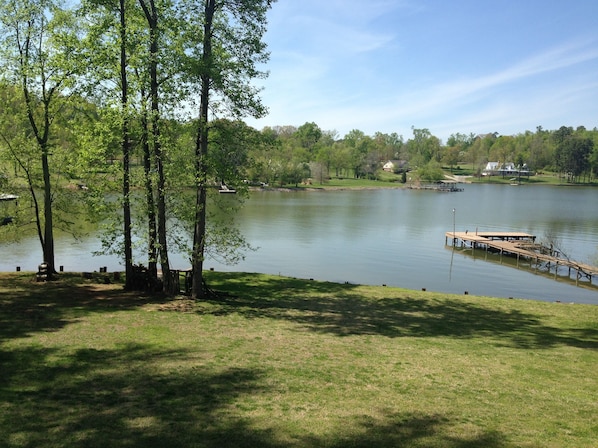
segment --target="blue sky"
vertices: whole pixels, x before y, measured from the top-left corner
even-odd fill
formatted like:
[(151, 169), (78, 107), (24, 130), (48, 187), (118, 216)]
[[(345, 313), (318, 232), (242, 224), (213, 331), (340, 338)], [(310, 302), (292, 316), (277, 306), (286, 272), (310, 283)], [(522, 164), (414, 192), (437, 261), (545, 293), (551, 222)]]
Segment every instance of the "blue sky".
[(550, 130), (565, 126), (598, 127), (598, 0), (277, 0), (269, 14), (268, 32), (265, 37), (271, 56), (267, 68), (271, 76), (260, 84), (266, 89), (260, 94), (270, 113), (265, 119), (247, 121), (254, 127), (285, 125), (299, 126), (306, 122), (314, 122), (325, 131), (337, 131), (339, 138), (355, 128), (369, 134), (395, 132), (407, 139), (412, 136), (411, 127), (425, 128), (444, 141), (453, 133), (479, 133), (497, 132), (502, 135), (512, 135), (541, 126)]

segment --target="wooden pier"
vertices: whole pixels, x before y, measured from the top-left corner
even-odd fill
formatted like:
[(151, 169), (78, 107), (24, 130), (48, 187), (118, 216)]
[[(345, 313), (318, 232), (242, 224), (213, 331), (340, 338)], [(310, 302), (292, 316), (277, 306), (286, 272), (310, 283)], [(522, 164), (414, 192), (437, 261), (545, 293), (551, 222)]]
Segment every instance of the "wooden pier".
[(576, 274), (576, 285), (584, 276), (591, 285), (593, 276), (598, 275), (598, 267), (585, 264), (561, 257), (560, 253), (553, 248), (536, 243), (536, 235), (520, 232), (445, 232), (445, 245), (451, 238), (453, 246), (468, 247), (475, 249), (483, 249), (503, 255), (516, 257), (518, 266), (521, 258), (526, 259), (535, 264), (536, 270), (543, 262), (549, 271), (554, 267), (554, 276), (557, 277), (559, 267), (567, 268), (570, 277), (573, 270)]
[(408, 189), (427, 190), (431, 190), (443, 192), (457, 192), (464, 191), (464, 189), (458, 186), (458, 184), (454, 181), (440, 181), (435, 183), (423, 183), (425, 184), (418, 183), (410, 185)]

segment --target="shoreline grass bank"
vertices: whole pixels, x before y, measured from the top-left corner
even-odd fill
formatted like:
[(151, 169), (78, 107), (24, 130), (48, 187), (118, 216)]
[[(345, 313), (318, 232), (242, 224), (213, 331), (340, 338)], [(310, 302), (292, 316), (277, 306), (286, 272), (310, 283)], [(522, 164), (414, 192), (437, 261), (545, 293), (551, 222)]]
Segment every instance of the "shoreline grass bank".
[(381, 287), (328, 283), (257, 274), (206, 272), (207, 281), (221, 295), (205, 302), (125, 292), (120, 284), (107, 284), (64, 273), (56, 283), (36, 283), (31, 273), (0, 274), (0, 430), (2, 447), (186, 446), (201, 447), (524, 447), (593, 447), (598, 435), (598, 383), (595, 376), (598, 359), (598, 306), (455, 295)]

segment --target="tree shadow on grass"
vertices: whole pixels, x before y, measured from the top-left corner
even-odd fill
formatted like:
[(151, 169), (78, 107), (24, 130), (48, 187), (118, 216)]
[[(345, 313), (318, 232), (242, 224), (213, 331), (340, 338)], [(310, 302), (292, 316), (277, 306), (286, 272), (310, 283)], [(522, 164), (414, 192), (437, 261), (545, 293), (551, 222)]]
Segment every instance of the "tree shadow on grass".
[[(361, 431), (359, 435), (338, 438), (325, 445), (331, 448), (345, 448), (396, 447), (413, 446), (431, 448), (437, 447), (458, 448), (500, 448), (509, 446), (504, 436), (496, 431), (486, 431), (472, 436), (460, 437), (453, 435), (449, 435), (453, 422), (446, 418), (439, 415), (399, 415), (388, 416), (383, 422), (374, 422), (368, 417), (357, 418), (354, 424)], [(322, 446), (315, 441), (307, 439), (305, 446)]]
[(7, 294), (0, 294), (0, 341), (12, 338), (22, 337), (35, 332), (46, 331), (55, 331), (91, 312), (111, 312), (136, 308), (151, 303), (166, 303), (169, 299), (163, 295), (124, 291), (122, 285), (106, 284), (101, 283), (101, 279), (91, 280), (84, 280), (74, 274), (62, 274), (59, 281), (44, 283), (38, 283), (33, 281), (34, 276), (23, 274), (15, 280), (12, 288)]
[[(497, 339), (497, 343), (523, 348), (546, 348), (561, 345), (598, 350), (598, 329), (594, 326), (586, 328), (556, 328), (543, 324), (539, 316), (514, 309), (500, 309), (463, 300), (439, 296), (421, 298), (400, 296), (372, 299), (357, 293), (355, 285), (320, 282), (314, 282), (265, 276), (218, 273), (212, 280), (215, 287), (230, 292), (207, 302), (209, 307), (200, 308), (201, 313), (220, 314), (238, 313), (248, 318), (269, 318), (286, 320), (301, 324), (312, 331), (340, 335), (379, 335), (389, 337), (443, 337), (468, 338), (486, 336)], [(121, 286), (84, 282), (67, 276), (64, 281), (42, 284), (29, 281), (22, 283), (17, 291), (0, 298), (0, 340), (21, 337), (40, 331), (56, 331), (90, 313), (133, 309), (150, 304), (172, 304), (172, 299), (161, 295), (150, 295), (124, 291)]]
[(183, 351), (156, 350), (145, 346), (133, 344), (116, 350), (99, 350), (81, 349), (70, 355), (61, 354), (54, 350), (30, 348), (4, 353), (0, 359), (7, 378), (0, 392), (3, 411), (0, 419), (7, 446), (157, 446), (218, 446), (217, 441), (230, 440), (230, 446), (250, 446), (253, 440), (259, 445), (268, 438), (248, 428), (242, 420), (226, 420), (226, 407), (240, 395), (259, 393), (261, 372), (243, 369), (212, 370), (201, 368), (162, 372), (154, 368), (162, 362), (184, 361), (187, 354)]
[[(81, 349), (70, 353), (55, 349), (29, 347), (0, 352), (0, 364), (4, 376), (0, 391), (0, 430), (2, 447), (35, 447), (39, 446), (86, 447), (126, 446), (133, 447), (287, 447), (370, 447), (421, 446), (455, 448), (479, 447), (498, 448), (506, 446), (502, 435), (490, 432), (472, 437), (452, 437), (455, 422), (446, 417), (400, 414), (376, 418), (357, 415), (349, 417), (341, 429), (320, 436), (309, 436), (294, 426), (272, 420), (255, 424), (250, 414), (237, 410), (235, 406), (245, 398), (267, 393), (265, 373), (258, 370), (184, 364), (189, 354), (183, 350), (160, 350), (137, 343), (114, 350)], [(165, 364), (175, 366), (178, 359), (182, 366), (165, 371), (155, 367)]]
[(238, 313), (250, 318), (258, 317), (287, 320), (301, 324), (312, 331), (340, 335), (379, 335), (389, 337), (453, 337), (457, 338), (490, 337), (496, 339), (499, 345), (508, 345), (520, 348), (546, 348), (562, 345), (598, 350), (598, 330), (595, 326), (587, 328), (556, 328), (544, 324), (539, 316), (514, 309), (502, 309), (438, 295), (420, 298), (400, 296), (371, 299), (356, 292), (355, 286), (323, 282), (306, 282), (283, 278), (261, 277), (258, 288), (242, 287), (256, 282), (249, 273), (245, 278), (236, 274), (231, 278), (224, 277), (221, 286), (232, 292), (210, 302), (211, 307), (200, 312), (219, 314)]

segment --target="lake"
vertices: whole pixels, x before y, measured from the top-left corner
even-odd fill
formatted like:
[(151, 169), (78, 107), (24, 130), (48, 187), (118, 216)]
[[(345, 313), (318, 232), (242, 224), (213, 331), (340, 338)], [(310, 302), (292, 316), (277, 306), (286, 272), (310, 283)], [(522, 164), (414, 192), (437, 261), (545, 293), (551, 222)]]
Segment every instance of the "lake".
[[(598, 288), (576, 287), (574, 280), (567, 281), (565, 268), (554, 280), (554, 274), (544, 275), (522, 267), (517, 268), (513, 261), (480, 251), (454, 249), (445, 243), (445, 231), (459, 231), (515, 231), (533, 233), (540, 240), (551, 236), (571, 259), (590, 264), (598, 265), (598, 190), (591, 188), (541, 186), (479, 185), (467, 184), (462, 192), (451, 193), (403, 189), (285, 192), (276, 191), (254, 192), (234, 219), (249, 242), (258, 250), (249, 252), (241, 263), (230, 267), (208, 258), (204, 267), (219, 270), (256, 272), (321, 280), (406, 287), (410, 289), (507, 297), (598, 304)], [(92, 235), (77, 243), (62, 235), (56, 245), (56, 264), (73, 271), (95, 270), (106, 265), (110, 271), (123, 269), (118, 259), (110, 256), (91, 257), (91, 253), (101, 247), (96, 237)], [(36, 238), (25, 238), (18, 244), (0, 244), (0, 270), (13, 272), (18, 265), (24, 270), (36, 270), (42, 254)], [(189, 264), (184, 257), (172, 255), (173, 268), (187, 268)], [(598, 277), (592, 282), (598, 286)]]

